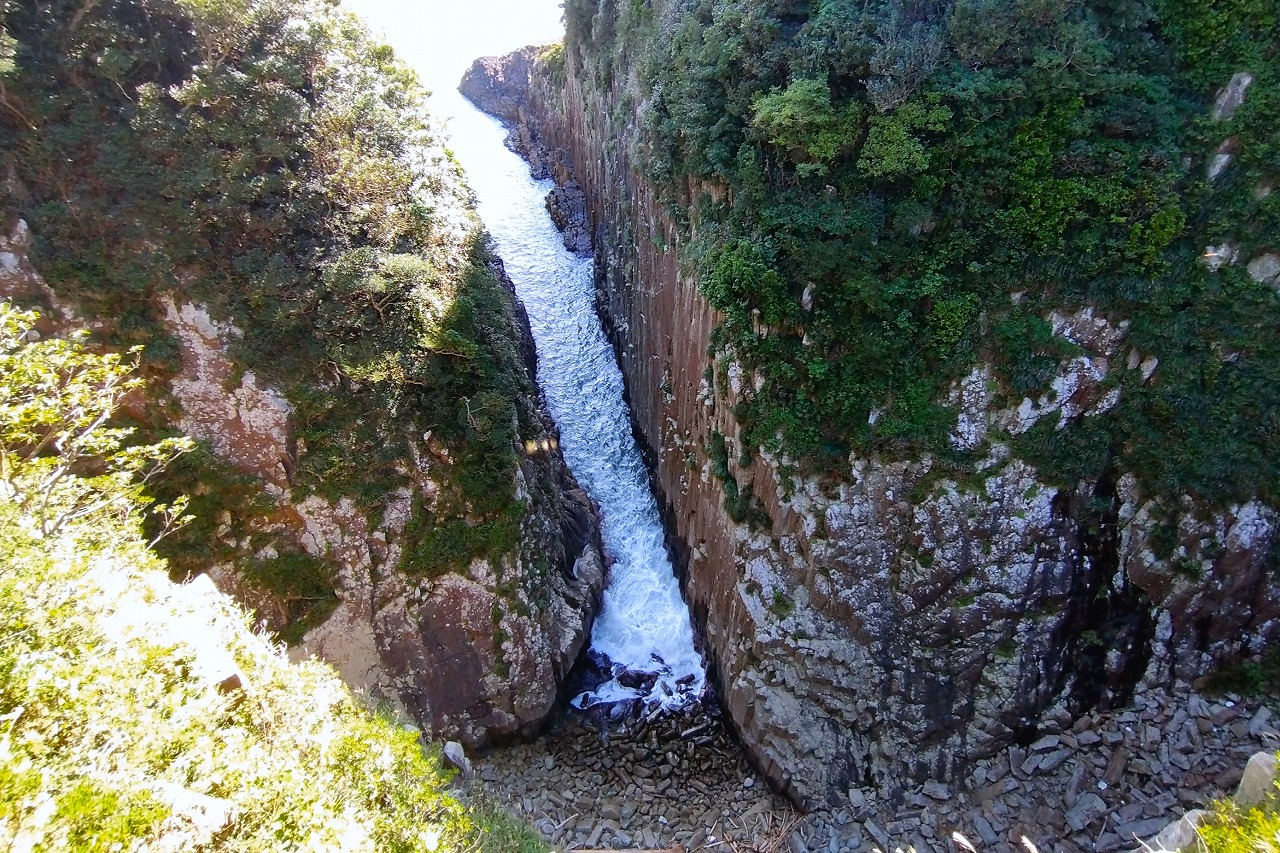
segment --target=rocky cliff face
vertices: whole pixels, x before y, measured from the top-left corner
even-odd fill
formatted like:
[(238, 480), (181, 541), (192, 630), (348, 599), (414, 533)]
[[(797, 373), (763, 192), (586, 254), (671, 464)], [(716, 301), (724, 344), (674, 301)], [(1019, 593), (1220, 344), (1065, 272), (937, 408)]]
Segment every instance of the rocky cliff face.
[[(275, 560), (283, 553), (299, 553), (336, 569), (334, 607), (322, 623), (310, 629), (291, 653), (299, 659), (315, 655), (334, 665), (353, 688), (405, 710), (434, 735), (473, 745), (537, 729), (557, 700), (559, 689), (588, 637), (605, 579), (595, 511), (559, 456), (555, 429), (538, 398), (521, 398), (522, 422), (534, 425), (520, 434), (520, 460), (511, 491), (526, 507), (516, 548), (496, 558), (473, 560), (464, 570), (425, 578), (405, 570), (414, 500), (430, 502), (441, 492), (440, 463), (449, 449), (425, 435), (402, 462), (410, 485), (394, 489), (379, 517), (371, 515), (350, 497), (332, 499), (294, 491), (293, 470), (307, 451), (296, 440), (295, 412), (287, 398), (238, 364), (229, 349), (245, 332), (230, 323), (215, 320), (204, 306), (168, 297), (162, 307), (165, 326), (179, 344), (182, 367), (170, 382), (176, 429), (206, 443), (215, 456), (249, 479), (248, 492), (267, 507), (233, 520), (230, 511), (217, 521), (207, 571), (221, 589), (255, 610), (261, 625), (280, 632), (293, 622), (292, 597), (259, 582), (243, 566)], [(46, 335), (105, 323), (83, 319), (48, 286), (26, 257), (31, 233), (19, 219), (6, 237), (0, 239), (0, 298), (51, 302), (59, 315), (45, 321)], [(526, 352), (521, 366), (531, 384), (534, 363), (531, 334), (512, 291), (510, 333)], [(499, 263), (493, 272), (507, 281)]]
[[(835, 474), (805, 475), (795, 461), (742, 446), (732, 408), (761, 387), (733, 358), (708, 358), (719, 317), (679, 262), (681, 246), (699, 226), (679, 227), (628, 158), (639, 133), (620, 139), (610, 118), (623, 108), (624, 73), (604, 87), (574, 68), (540, 67), (529, 49), (504, 61), (482, 60), (469, 72), (461, 91), (512, 125), (512, 145), (563, 183), (581, 183), (595, 243), (600, 305), (626, 376), (630, 401), (685, 573), (684, 586), (718, 680), (721, 698), (746, 748), (768, 777), (801, 803), (835, 802), (856, 784), (894, 789), (911, 780), (956, 780), (976, 760), (1008, 744), (1059, 732), (1082, 712), (1124, 705), (1137, 684), (1153, 687), (1198, 679), (1224, 660), (1254, 651), (1280, 627), (1274, 560), (1277, 513), (1259, 501), (1183, 514), (1174, 530), (1161, 523), (1170, 499), (1145, 493), (1133, 472), (1061, 488), (1011, 453), (1007, 440), (1046, 418), (1061, 426), (1100, 415), (1118, 400), (1114, 379), (1124, 373), (1138, 382), (1159, 381), (1159, 353), (1141, 353), (1128, 343), (1127, 322), (1063, 310), (1043, 319), (1080, 354), (1060, 362), (1051, 393), (1007, 410), (994, 407), (990, 367), (981, 363), (952, 390), (953, 446), (979, 453), (978, 473), (959, 476), (933, 455), (904, 459), (852, 455)], [(688, 210), (699, 197), (723, 197), (724, 188), (706, 183), (678, 188)]]
[(230, 15), (198, 4), (76, 7), (59, 1), (2, 15), (0, 34), (14, 56), (6, 63), (0, 193), (0, 294), (41, 309), (44, 335), (87, 329), (94, 347), (136, 350), (148, 391), (126, 405), (140, 436), (185, 432), (200, 445), (148, 485), (162, 502), (189, 496), (193, 522), (158, 541), (175, 577), (208, 573), (301, 656), (316, 654), (335, 664), (352, 686), (409, 711), (430, 733), (473, 745), (531, 730), (541, 724), (590, 631), (605, 574), (594, 509), (566, 467), (534, 380), (536, 365), (527, 319), (476, 215), (470, 191), (411, 73), (342, 9), (319, 0), (248, 1)]

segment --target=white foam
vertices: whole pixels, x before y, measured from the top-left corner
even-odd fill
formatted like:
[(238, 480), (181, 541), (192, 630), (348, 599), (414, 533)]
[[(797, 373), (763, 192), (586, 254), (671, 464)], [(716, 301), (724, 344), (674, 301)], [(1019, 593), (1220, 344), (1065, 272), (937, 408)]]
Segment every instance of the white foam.
[(502, 145), (506, 133), (499, 123), (477, 111), (458, 96), (443, 93), (432, 100), (434, 109), (449, 114), (453, 148), (479, 201), (479, 212), (495, 241), (529, 317), (539, 356), (539, 383), (561, 434), (561, 449), (572, 472), (602, 509), (604, 545), (615, 561), (592, 636), (592, 647), (623, 669), (659, 675), (655, 686), (646, 696), (613, 680), (575, 701), (582, 708), (597, 702), (636, 699), (673, 708), (702, 695), (706, 675), (694, 643), (690, 620), (664, 542), (660, 517), (631, 428), (620, 370), (594, 310), (593, 262), (568, 253), (543, 204), (552, 182), (531, 180), (526, 164)]

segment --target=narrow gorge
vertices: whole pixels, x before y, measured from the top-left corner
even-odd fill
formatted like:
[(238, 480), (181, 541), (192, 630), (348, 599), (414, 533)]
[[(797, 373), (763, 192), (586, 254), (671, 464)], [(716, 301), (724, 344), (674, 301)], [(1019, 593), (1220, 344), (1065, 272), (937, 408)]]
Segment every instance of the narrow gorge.
[[(594, 239), (598, 306), (621, 362), (633, 411), (676, 542), (685, 587), (726, 710), (749, 755), (771, 781), (807, 807), (839, 803), (858, 785), (900, 792), (919, 782), (963, 780), (979, 760), (1061, 733), (1087, 711), (1122, 708), (1138, 693), (1181, 690), (1234, 659), (1263, 651), (1277, 630), (1276, 513), (1269, 486), (1249, 473), (1219, 487), (1191, 483), (1208, 448), (1188, 448), (1193, 460), (1153, 463), (1143, 442), (1161, 441), (1151, 414), (1179, 394), (1198, 354), (1149, 348), (1165, 336), (1139, 302), (1101, 304), (1070, 288), (1029, 296), (1014, 270), (1002, 304), (948, 270), (960, 292), (903, 300), (902, 329), (915, 310), (927, 313), (943, 373), (921, 377), (930, 388), (950, 371), (936, 404), (903, 386), (861, 414), (864, 450), (840, 451), (834, 435), (798, 449), (793, 437), (827, 429), (769, 408), (804, 380), (823, 392), (819, 323), (839, 294), (832, 246), (915, 245), (919, 261), (944, 270), (943, 239), (970, 225), (948, 189), (931, 211), (898, 197), (904, 184), (836, 172), (840, 162), (804, 150), (834, 117), (834, 89), (806, 103), (796, 91), (789, 126), (767, 127), (762, 105), (793, 92), (805, 66), (804, 50), (835, 50), (840, 13), (748, 9), (749, 4), (597, 3), (569, 2), (566, 45), (477, 61), (461, 91), (512, 127), (512, 140), (538, 174), (554, 175), (565, 197), (584, 193), (577, 231)], [(1248, 378), (1273, 374), (1275, 293), (1258, 259), (1275, 246), (1274, 214), (1254, 209), (1231, 242), (1235, 268), (1196, 259), (1217, 235), (1192, 229), (1163, 238), (1180, 276), (1228, 275), (1254, 314), (1241, 330), (1224, 330), (1224, 369)], [(1204, 87), (1197, 110), (1222, 128), (1186, 144), (1189, 171), (1251, 117), (1235, 68)], [(944, 88), (929, 101), (938, 116), (898, 127), (922, 157), (947, 120), (971, 107)], [(950, 50), (973, 50), (969, 2), (939, 21), (915, 25)], [(1268, 211), (1275, 169), (1256, 157), (1239, 161), (1235, 193), (1250, 194)], [(1040, 341), (1034, 379), (995, 345), (1017, 324)], [(699, 85), (700, 97), (728, 105), (719, 122), (669, 123)], [(774, 270), (765, 254), (797, 250), (814, 228), (813, 270)], [(983, 61), (1002, 79), (1031, 79), (1017, 53), (993, 53)], [(896, 107), (879, 104), (857, 169), (878, 175), (866, 158)], [(766, 216), (798, 218), (800, 223), (733, 236), (763, 204)], [(1122, 53), (1133, 29), (1106, 35), (1076, 30), (1071, 37)], [(939, 444), (908, 438), (909, 418), (934, 416)], [(1265, 459), (1259, 472), (1275, 470), (1264, 430), (1240, 433)], [(862, 363), (839, 381), (860, 388)], [(1074, 26), (1066, 10), (1044, 26)], [(1078, 226), (1066, 225), (1063, 240), (1085, 239)], [(890, 85), (894, 74), (882, 70), (865, 78)], [(1264, 404), (1223, 398), (1223, 407)], [(826, 354), (848, 346), (827, 337)], [(1173, 65), (1163, 79), (1184, 86)]]
[(60, 337), (88, 331), (96, 348), (139, 348), (145, 389), (128, 398), (125, 416), (140, 437), (186, 434), (201, 444), (155, 477), (153, 488), (164, 502), (188, 498), (192, 522), (156, 539), (175, 579), (206, 574), (303, 659), (316, 654), (340, 670), (348, 684), (438, 735), (473, 747), (538, 731), (593, 629), (606, 570), (595, 508), (563, 462), (556, 429), (535, 385), (536, 354), (527, 318), (476, 214), (472, 197), (412, 74), (340, 8), (307, 3), (251, 4), (233, 15), (163, 2), (66, 14), (83, 26), (56, 26), (58, 3), (13, 10), (2, 21), (18, 57), (3, 96), (15, 123), (5, 141), (4, 227), (0, 296), (43, 313), (33, 336)]
[(506, 131), (495, 122), (460, 104), (449, 125), (452, 142), (479, 200), (478, 211), (495, 241), (530, 319), (538, 355), (537, 375), (546, 403), (559, 429), (561, 448), (571, 469), (600, 509), (603, 541), (610, 564), (608, 583), (592, 634), (591, 653), (605, 681), (573, 701), (578, 707), (635, 702), (674, 709), (701, 700), (705, 678), (686, 609), (666, 550), (663, 531), (642, 460), (632, 438), (630, 416), (623, 398), (622, 377), (594, 310), (593, 261), (570, 251), (573, 238), (562, 239), (544, 203), (551, 182), (531, 180), (526, 164), (503, 146)]
[(996, 853), (1241, 850), (1280, 833), (1280, 217), (1280, 14), (1270, 0), (482, 0), (456, 7), (402, 0), (10, 0), (0, 18), (0, 847), (36, 851), (659, 851), (663, 853)]

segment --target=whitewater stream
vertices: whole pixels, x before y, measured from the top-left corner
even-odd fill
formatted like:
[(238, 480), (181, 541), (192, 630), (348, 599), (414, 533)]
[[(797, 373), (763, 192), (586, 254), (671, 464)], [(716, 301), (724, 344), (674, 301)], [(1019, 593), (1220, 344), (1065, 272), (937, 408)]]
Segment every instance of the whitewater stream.
[[(538, 351), (538, 381), (561, 435), (561, 450), (575, 477), (602, 509), (604, 547), (614, 560), (591, 640), (592, 649), (610, 659), (613, 678), (573, 700), (578, 707), (635, 699), (671, 709), (701, 696), (706, 678), (694, 641), (690, 620), (665, 544), (659, 513), (641, 456), (633, 438), (620, 369), (594, 309), (593, 260), (568, 253), (543, 203), (553, 183), (532, 180), (526, 163), (504, 146), (505, 128), (455, 94), (436, 90), (432, 109), (449, 117), (450, 144), (479, 200), (479, 212), (527, 310)], [(625, 686), (616, 679), (624, 671), (658, 676), (650, 689)]]

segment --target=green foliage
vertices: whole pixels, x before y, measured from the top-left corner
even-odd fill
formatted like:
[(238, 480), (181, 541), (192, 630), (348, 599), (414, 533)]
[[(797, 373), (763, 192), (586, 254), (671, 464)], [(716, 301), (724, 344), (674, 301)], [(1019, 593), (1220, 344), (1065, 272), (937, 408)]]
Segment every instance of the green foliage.
[[(601, 30), (596, 17), (589, 41), (571, 24), (565, 49), (592, 74), (628, 58), (625, 98), (644, 105), (634, 129), (618, 124), (652, 184), (670, 189), (673, 210), (690, 205), (680, 188), (711, 184), (727, 190), (695, 211), (696, 239), (684, 241), (703, 293), (726, 319), (713, 340), (714, 351), (764, 380), (735, 409), (745, 445), (785, 451), (811, 468), (842, 466), (850, 452), (946, 456), (954, 413), (943, 404), (949, 388), (981, 360), (995, 365), (997, 406), (1046, 395), (1064, 360), (1079, 354), (1044, 322), (1052, 311), (1091, 308), (1114, 323), (1128, 319), (1132, 348), (1161, 358), (1157, 375), (1146, 384), (1113, 363), (1123, 400), (1104, 418), (1079, 418), (1060, 433), (1044, 428), (1020, 439), (1017, 447), (1064, 484), (1118, 469), (1138, 473), (1150, 495), (1193, 495), (1214, 504), (1273, 496), (1280, 477), (1280, 336), (1280, 302), (1233, 266), (1210, 272), (1198, 259), (1206, 246), (1233, 241), (1245, 259), (1274, 249), (1280, 226), (1280, 192), (1255, 192), (1279, 180), (1280, 24), (1271, 1), (940, 0), (909, 13), (898, 2), (753, 3), (741, 0), (656, 4), (662, 38), (647, 25)], [(1207, 119), (1219, 88), (1242, 69), (1255, 75), (1244, 104), (1228, 123)], [(1227, 136), (1237, 139), (1236, 161), (1214, 184), (1203, 180), (1205, 165)], [(588, 0), (569, 0), (565, 15), (573, 22), (599, 10)], [(807, 291), (813, 308), (798, 308)]]
[(940, 105), (936, 97), (931, 99), (931, 103), (909, 102), (891, 112), (872, 117), (857, 166), (863, 174), (871, 178), (887, 178), (922, 173), (929, 168), (929, 156), (925, 146), (915, 135), (920, 131), (943, 132), (952, 116), (950, 110)]
[(307, 630), (323, 622), (339, 602), (335, 589), (336, 567), (304, 553), (286, 553), (242, 564), (241, 570), (248, 581), (271, 592), (289, 611), (289, 628), (281, 638), (292, 644), (300, 642)]
[(554, 81), (562, 85), (566, 78), (564, 43), (558, 43), (546, 47), (540, 55), (539, 59)]
[(839, 112), (832, 107), (830, 91), (823, 80), (801, 79), (792, 82), (785, 89), (776, 90), (755, 100), (752, 105), (752, 126), (773, 144), (784, 150), (797, 164), (797, 172), (801, 175), (824, 175), (827, 171), (827, 164), (854, 143), (859, 125), (859, 118), (856, 103)]
[(1054, 336), (1050, 324), (1035, 314), (1017, 311), (1006, 314), (995, 326), (995, 334), (1006, 355), (1003, 367), (1004, 378), (1013, 395), (1030, 396), (1047, 387), (1056, 373), (1060, 361), (1074, 349), (1068, 342)]
[(1246, 70), (1260, 71), (1266, 63), (1275, 59), (1275, 44), (1267, 42), (1267, 35), (1274, 33), (1280, 21), (1280, 11), (1271, 0), (1156, 0), (1155, 5), (1164, 28), (1177, 48), (1196, 84), (1207, 88), (1221, 85), (1237, 71)]
[(436, 577), (448, 572), (464, 569), (473, 559), (496, 558), (514, 551), (519, 545), (520, 523), (523, 517), (523, 507), (516, 505), (503, 514), (477, 522), (443, 516), (416, 506), (413, 518), (405, 531), (407, 554), (402, 569), (412, 574)]
[(547, 844), (536, 831), (529, 826), (513, 818), (499, 805), (489, 800), (482, 794), (473, 794), (472, 799), (472, 814), (477, 827), (477, 840), (479, 853), (546, 853), (549, 849)]
[[(768, 245), (746, 238), (740, 238), (735, 241), (714, 245), (703, 260), (702, 292), (713, 306), (726, 313), (738, 311), (745, 306), (759, 309), (763, 322), (773, 325), (782, 322), (795, 310), (787, 295), (785, 282), (773, 266)], [(739, 316), (739, 323), (747, 319)]]
[(1280, 688), (1280, 649), (1273, 648), (1258, 659), (1242, 661), (1227, 665), (1207, 678), (1204, 689), (1216, 693), (1235, 693), (1250, 696), (1274, 695)]
[(0, 26), (0, 76), (8, 75), (14, 70), (15, 66), (14, 62), (17, 51), (17, 41), (6, 31)]
[(170, 816), (170, 810), (156, 801), (153, 795), (146, 791), (118, 792), (95, 780), (79, 780), (58, 799), (57, 809), (49, 822), (65, 833), (64, 849), (73, 853), (90, 853), (129, 845), (136, 839), (149, 837), (158, 829), (160, 822)]
[[(153, 481), (151, 492), (166, 504), (185, 498), (190, 519), (185, 525), (171, 531), (156, 543), (157, 551), (167, 560), (174, 580), (188, 579), (204, 572), (214, 563), (235, 561), (242, 556), (234, 545), (252, 535), (254, 525), (278, 508), (275, 501), (263, 492), (260, 480), (240, 472), (218, 459), (204, 445), (197, 445), (189, 452), (171, 461)], [(143, 520), (149, 536), (155, 537), (161, 532), (155, 518)]]
[(750, 486), (741, 489), (729, 469), (729, 460), (727, 443), (725, 437), (717, 431), (712, 431), (707, 447), (707, 453), (712, 465), (712, 472), (722, 484), (725, 494), (724, 503), (726, 511), (732, 520), (738, 523), (745, 523), (755, 529), (768, 529), (772, 527), (772, 521)]
[[(108, 319), (98, 338), (119, 348), (147, 343), (142, 372), (157, 392), (179, 364), (158, 317), (162, 298), (199, 302), (243, 331), (231, 347), (237, 365), (284, 392), (294, 406), (298, 454), (291, 475), (295, 496), (353, 497), (370, 516), (380, 512), (387, 493), (408, 483), (404, 461), (427, 432), (448, 448), (453, 463), (432, 470), (447, 498), (433, 512), (441, 534), (421, 537), (420, 548), (443, 550), (417, 556), (434, 565), (456, 564), (455, 531), (464, 524), (498, 527), (485, 548), (512, 541), (517, 432), (532, 423), (523, 399), (532, 393), (514, 342), (513, 296), (492, 271), (490, 252), (455, 163), (447, 153), (413, 74), (339, 7), (324, 0), (142, 0), (126, 4), (44, 0), (12, 7), (3, 22), (15, 45), (12, 70), (0, 80), (0, 148), (15, 171), (7, 206), (23, 211), (37, 237), (31, 259), (57, 291), (88, 315)], [(166, 548), (186, 573), (202, 547), (219, 550), (216, 517), (228, 512), (240, 532), (263, 510), (251, 487), (202, 454), (175, 473), (163, 494), (187, 493), (212, 512)], [(151, 410), (143, 428), (161, 434), (170, 413)]]
[[(0, 501), (0, 629), (6, 641), (0, 645), (0, 846), (37, 850), (94, 851), (148, 848), (269, 852), (305, 848), (411, 851), (545, 849), (492, 805), (471, 813), (446, 791), (449, 776), (434, 750), (425, 754), (415, 732), (368, 712), (327, 666), (314, 662), (292, 667), (280, 650), (252, 633), (249, 617), (225, 600), (193, 595), (169, 582), (164, 566), (142, 539), (140, 518), (150, 502), (135, 480), (179, 445), (171, 440), (154, 447), (128, 446), (129, 432), (109, 425), (122, 391), (134, 381), (120, 355), (87, 353), (79, 340), (28, 342), (24, 333), (36, 318), (0, 304), (0, 401), (0, 459), (5, 460), (5, 499)], [(210, 835), (195, 830), (177, 802), (195, 797), (228, 808), (229, 820)], [(201, 674), (212, 656), (231, 656), (243, 686), (228, 695)], [(290, 589), (298, 583), (298, 560), (284, 557), (262, 564), (263, 575)], [(78, 507), (50, 526), (43, 504), (24, 499), (30, 482), (42, 484), (51, 505)], [(127, 477), (117, 463), (121, 457), (150, 461)], [(72, 462), (73, 468), (54, 481), (47, 474)]]
[(1214, 804), (1207, 818), (1198, 825), (1199, 846), (1207, 853), (1255, 853), (1259, 851), (1273, 849), (1280, 834), (1280, 792), (1273, 790), (1268, 798), (1261, 804), (1247, 808), (1241, 808), (1228, 801), (1220, 801)]
[[(132, 524), (137, 508), (152, 502), (142, 497), (144, 486), (168, 460), (192, 447), (188, 439), (168, 439), (152, 445), (125, 445), (134, 430), (109, 425), (109, 419), (126, 395), (139, 389), (142, 380), (133, 375), (137, 352), (131, 351), (128, 360), (116, 352), (98, 356), (84, 350), (84, 333), (65, 339), (31, 341), (29, 337), (37, 318), (33, 313), (16, 311), (8, 301), (0, 303), (0, 484), (0, 497), (32, 522), (40, 536), (52, 536), (81, 517), (114, 513), (124, 524)], [(180, 522), (185, 502), (181, 499), (155, 510), (170, 523)]]
[(958, 343), (976, 316), (978, 300), (973, 294), (967, 294), (962, 296), (946, 298), (936, 302), (930, 312), (929, 319), (932, 340), (941, 351)]

